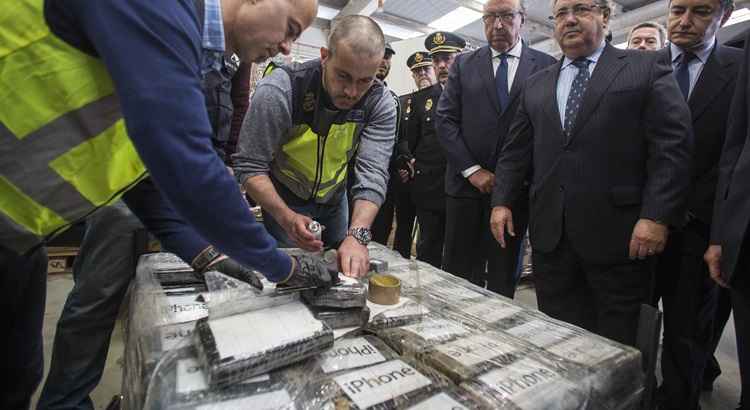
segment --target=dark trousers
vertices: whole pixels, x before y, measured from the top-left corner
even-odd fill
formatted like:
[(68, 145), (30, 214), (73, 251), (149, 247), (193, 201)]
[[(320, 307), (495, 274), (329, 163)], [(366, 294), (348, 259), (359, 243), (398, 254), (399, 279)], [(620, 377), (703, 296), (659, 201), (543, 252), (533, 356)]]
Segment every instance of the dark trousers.
[(42, 379), (44, 370), (43, 351), (43, 336), (42, 329), (45, 310), (47, 277), (47, 251), (41, 247), (22, 256), (0, 246), (0, 288), (2, 292), (0, 299), (0, 333), (0, 354), (3, 358), (1, 362), (6, 379), (0, 387), (0, 409), (6, 410), (29, 409), (31, 398)]
[(489, 196), (481, 198), (461, 198), (446, 196), (446, 232), (444, 266), (446, 271), (480, 285), (486, 280), (488, 289), (507, 297), (513, 298), (517, 282), (518, 262), (528, 221), (528, 209), (524, 206), (514, 207), (513, 221), (516, 237), (508, 237), (507, 247), (503, 249), (493, 236), (489, 226), (491, 211)]
[(603, 336), (631, 346), (635, 343), (641, 304), (646, 303), (652, 286), (650, 260), (624, 261), (620, 263), (604, 265), (590, 263), (573, 249), (567, 236), (563, 234), (557, 248), (550, 252), (534, 252), (532, 260), (539, 309), (552, 317), (581, 327)]
[(734, 321), (736, 333), (736, 340), (741, 382), (741, 409), (750, 409), (750, 241), (747, 234), (745, 239), (739, 260), (731, 284), (731, 295), (732, 307), (734, 314)]
[(417, 207), (416, 212), (420, 231), (417, 246), (417, 259), (430, 264), (438, 268), (442, 266), (443, 249), (445, 232), (445, 210), (433, 210)]
[(702, 381), (705, 364), (711, 353), (714, 322), (718, 293), (717, 285), (710, 277), (703, 255), (708, 246), (709, 227), (698, 221), (692, 221), (684, 229), (672, 231), (665, 250), (659, 257), (655, 272), (656, 282), (654, 303), (655, 307), (661, 297), (664, 314), (664, 328), (661, 359), (661, 365), (663, 380), (660, 390), (660, 403), (662, 409), (689, 410), (698, 408)]
[(403, 258), (410, 258), (411, 255), (412, 237), (416, 214), (416, 208), (412, 200), (408, 185), (395, 190), (395, 195), (396, 221), (397, 225), (395, 235), (394, 248)]
[(719, 363), (715, 356), (715, 352), (719, 344), (732, 310), (731, 299), (731, 292), (729, 288), (718, 287), (718, 297), (716, 311), (714, 319), (713, 334), (710, 348), (709, 349), (710, 355), (706, 363), (702, 382), (703, 386), (711, 386), (710, 389), (713, 389), (713, 382), (721, 375), (722, 371)]
[[(399, 182), (392, 182), (389, 186), (385, 201), (381, 206), (372, 226), (373, 240), (382, 244), (386, 244), (390, 235), (395, 211), (396, 225), (396, 230), (394, 240), (394, 249), (399, 252), (402, 257), (409, 258), (411, 253), (412, 233), (416, 214), (416, 210), (411, 198), (411, 194), (408, 189), (408, 185), (404, 185)], [(398, 178), (398, 175), (392, 175), (391, 178)]]

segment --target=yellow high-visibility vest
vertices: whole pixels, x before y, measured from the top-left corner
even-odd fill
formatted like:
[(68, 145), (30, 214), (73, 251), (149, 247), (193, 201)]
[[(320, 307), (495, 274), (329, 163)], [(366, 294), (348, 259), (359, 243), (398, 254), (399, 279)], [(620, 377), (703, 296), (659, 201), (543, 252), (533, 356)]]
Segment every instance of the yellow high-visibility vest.
[(117, 200), (126, 190), (145, 177), (147, 171), (128, 136), (112, 81), (101, 61), (73, 47), (50, 31), (43, 16), (44, 0), (15, 0), (13, 5), (0, 9), (0, 137), (0, 245), (21, 253), (25, 252), (90, 214), (96, 209)]

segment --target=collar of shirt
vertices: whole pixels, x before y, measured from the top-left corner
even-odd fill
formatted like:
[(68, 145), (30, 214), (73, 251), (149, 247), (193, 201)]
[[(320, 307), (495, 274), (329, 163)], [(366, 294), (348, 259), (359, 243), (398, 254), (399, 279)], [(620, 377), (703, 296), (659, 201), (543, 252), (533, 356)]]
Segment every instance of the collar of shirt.
[[(504, 54), (520, 59), (523, 46), (522, 45), (522, 41), (519, 37), (519, 39), (513, 47)], [(498, 51), (491, 47), (490, 48), (492, 55), (493, 60), (503, 53)]]
[[(715, 44), (716, 40), (714, 35), (704, 46), (697, 50), (693, 50), (693, 52), (703, 65), (705, 64)], [(669, 43), (670, 50), (672, 59), (672, 63), (675, 64), (683, 53), (683, 50), (678, 46), (672, 43)]]
[[(601, 56), (606, 45), (606, 43), (603, 39), (600, 45), (593, 53), (585, 58), (592, 62), (591, 66), (596, 64)], [(561, 71), (565, 69), (572, 64), (574, 60), (566, 56), (561, 67)]]

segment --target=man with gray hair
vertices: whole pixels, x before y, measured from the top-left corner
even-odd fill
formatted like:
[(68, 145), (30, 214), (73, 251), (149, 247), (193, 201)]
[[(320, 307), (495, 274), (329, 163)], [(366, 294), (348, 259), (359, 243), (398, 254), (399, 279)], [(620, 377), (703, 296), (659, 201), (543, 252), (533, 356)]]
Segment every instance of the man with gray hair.
[(628, 36), (628, 49), (636, 49), (650, 51), (655, 51), (660, 49), (664, 46), (666, 39), (666, 32), (663, 26), (657, 22), (649, 21), (638, 24), (631, 29)]
[[(375, 77), (386, 47), (382, 30), (371, 18), (363, 16), (346, 16), (337, 21), (329, 36), (328, 47), (321, 48), (321, 58), (302, 63), (268, 69), (265, 78), (259, 82), (241, 131), (237, 152), (234, 156), (234, 170), (239, 182), (262, 208), (266, 227), (282, 246), (295, 246), (310, 251), (318, 251), (325, 247), (338, 247), (340, 270), (347, 275), (357, 277), (367, 273), (369, 266), (367, 246), (371, 238), (370, 227), (385, 197), (388, 178), (388, 166), (394, 142), (396, 125), (396, 107), (388, 89)], [(355, 178), (350, 193), (354, 203), (351, 221), (347, 229), (348, 214), (346, 178)], [(322, 235), (316, 236), (309, 228), (314, 220), (323, 225)], [(348, 175), (347, 164), (355, 160), (354, 175)]]

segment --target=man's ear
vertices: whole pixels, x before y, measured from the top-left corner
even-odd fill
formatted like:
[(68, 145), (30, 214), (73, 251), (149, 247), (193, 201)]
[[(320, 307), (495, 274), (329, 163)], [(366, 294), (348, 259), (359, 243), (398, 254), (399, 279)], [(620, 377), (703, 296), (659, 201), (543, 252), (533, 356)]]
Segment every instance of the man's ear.
[(321, 63), (325, 63), (330, 56), (330, 51), (329, 49), (325, 47), (321, 47), (320, 50)]

